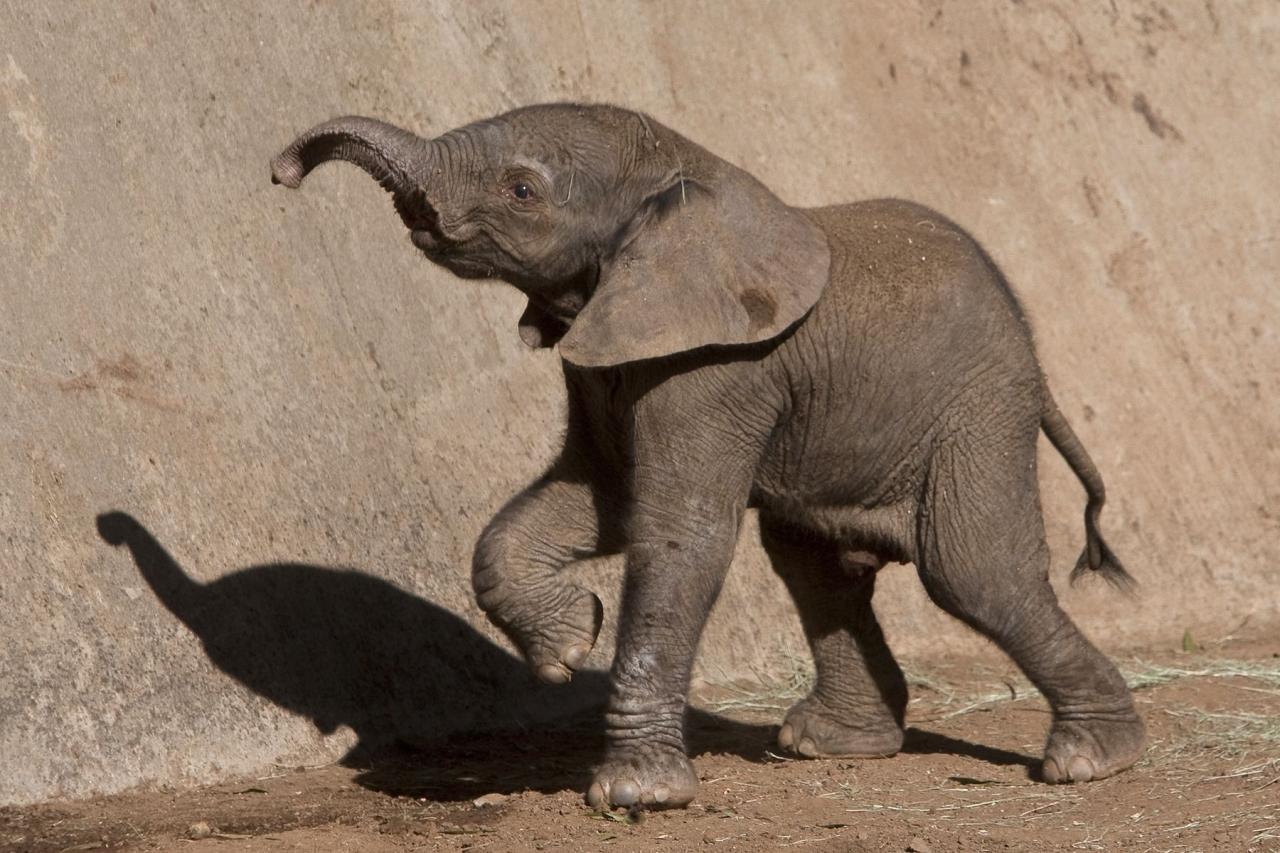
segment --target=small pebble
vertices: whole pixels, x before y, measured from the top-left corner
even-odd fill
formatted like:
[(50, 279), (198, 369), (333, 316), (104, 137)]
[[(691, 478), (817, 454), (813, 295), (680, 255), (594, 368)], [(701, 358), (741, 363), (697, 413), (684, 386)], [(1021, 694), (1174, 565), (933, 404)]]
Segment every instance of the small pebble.
[(208, 838), (212, 835), (212, 828), (206, 821), (200, 821), (190, 825), (187, 831), (187, 837), (194, 840), (198, 840)]
[(932, 853), (932, 847), (922, 839), (918, 837), (913, 837), (909, 843), (906, 849), (909, 853)]

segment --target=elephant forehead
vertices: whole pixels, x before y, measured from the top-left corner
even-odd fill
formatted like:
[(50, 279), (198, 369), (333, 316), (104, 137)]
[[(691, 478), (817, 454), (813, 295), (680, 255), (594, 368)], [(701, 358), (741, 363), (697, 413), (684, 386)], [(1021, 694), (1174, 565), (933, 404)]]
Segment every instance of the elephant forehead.
[(606, 169), (626, 162), (634, 156), (644, 125), (638, 114), (615, 107), (572, 105), (541, 105), (516, 110), (499, 117), (492, 124), (505, 126), (503, 143), (511, 149), (553, 166), (592, 170)]
[(637, 120), (637, 114), (629, 110), (605, 105), (561, 104), (545, 104), (518, 108), (498, 117), (496, 121), (529, 128), (548, 128), (559, 134), (597, 134), (612, 135), (626, 129)]

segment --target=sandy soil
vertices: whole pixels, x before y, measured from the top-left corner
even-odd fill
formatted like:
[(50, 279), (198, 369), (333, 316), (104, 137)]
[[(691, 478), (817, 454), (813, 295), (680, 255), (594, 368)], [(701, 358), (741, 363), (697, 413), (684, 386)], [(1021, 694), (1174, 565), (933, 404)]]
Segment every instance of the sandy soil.
[(1187, 652), (1156, 652), (1121, 659), (1150, 728), (1150, 749), (1134, 770), (1088, 786), (1049, 787), (1033, 777), (1049, 716), (1043, 703), (1012, 670), (961, 659), (908, 668), (913, 687), (906, 750), (892, 760), (787, 760), (771, 746), (781, 712), (804, 686), (804, 677), (705, 689), (691, 720), (691, 741), (702, 782), (699, 800), (687, 810), (637, 814), (592, 812), (579, 796), (604, 741), (594, 721), (552, 731), (467, 737), (357, 767), (284, 768), (258, 779), (179, 792), (143, 792), (89, 801), (0, 810), (0, 850), (45, 853), (103, 850), (245, 851), (493, 851), (696, 850), (759, 851), (791, 847), (828, 851), (1128, 850), (1193, 851), (1280, 850), (1280, 641), (1269, 640)]

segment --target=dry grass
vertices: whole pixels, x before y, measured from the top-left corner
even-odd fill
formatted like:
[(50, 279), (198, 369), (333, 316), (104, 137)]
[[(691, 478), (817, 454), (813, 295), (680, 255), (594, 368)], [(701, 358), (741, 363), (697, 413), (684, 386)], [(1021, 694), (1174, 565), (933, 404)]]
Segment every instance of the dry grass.
[(1209, 712), (1201, 709), (1185, 708), (1162, 709), (1163, 713), (1176, 719), (1180, 725), (1177, 735), (1165, 742), (1154, 744), (1142, 761), (1144, 766), (1164, 769), (1164, 775), (1198, 783), (1224, 779), (1259, 778), (1262, 787), (1280, 786), (1280, 714), (1243, 712)]
[[(1175, 666), (1135, 659), (1124, 662), (1121, 673), (1130, 689), (1139, 691), (1185, 679), (1198, 678), (1235, 678), (1252, 680), (1256, 685), (1236, 684), (1237, 689), (1257, 692), (1280, 697), (1280, 662), (1272, 663), (1223, 659), (1201, 661), (1195, 666)], [(933, 679), (925, 679), (918, 676), (915, 681), (945, 695), (942, 706), (948, 708), (938, 719), (950, 719), (997, 703), (1038, 697), (1041, 693), (1024, 678), (1003, 681), (1003, 689), (965, 694), (952, 685)]]
[[(714, 683), (717, 698), (708, 704), (708, 709), (720, 713), (740, 711), (784, 711), (793, 703), (808, 694), (813, 684), (814, 675), (811, 662), (799, 656), (779, 653), (767, 670), (757, 670), (752, 682), (724, 681)], [(1190, 678), (1227, 678), (1246, 679), (1255, 683), (1234, 685), (1239, 689), (1280, 697), (1280, 660), (1274, 663), (1223, 659), (1202, 660), (1191, 666), (1177, 666), (1133, 659), (1124, 662), (1120, 670), (1131, 689), (1138, 691)], [(1002, 678), (992, 672), (986, 673), (987, 678), (1001, 686), (975, 690), (975, 684), (960, 685), (909, 662), (904, 669), (909, 686), (932, 695), (914, 697), (913, 704), (926, 704), (940, 711), (933, 719), (950, 719), (999, 703), (1039, 697), (1039, 691), (1022, 677)]]
[(1131, 688), (1137, 690), (1160, 685), (1187, 678), (1244, 678), (1262, 683), (1267, 688), (1249, 688), (1280, 697), (1280, 660), (1269, 662), (1245, 661), (1226, 659), (1210, 659), (1197, 662), (1197, 666), (1174, 666), (1157, 664), (1135, 659), (1128, 662), (1128, 667), (1122, 667), (1122, 672)]
[(808, 658), (779, 650), (771, 656), (766, 667), (753, 670), (753, 679), (747, 681), (722, 677), (708, 682), (713, 697), (703, 705), (707, 710), (723, 714), (784, 711), (792, 704), (807, 695), (812, 687), (814, 679), (812, 664)]

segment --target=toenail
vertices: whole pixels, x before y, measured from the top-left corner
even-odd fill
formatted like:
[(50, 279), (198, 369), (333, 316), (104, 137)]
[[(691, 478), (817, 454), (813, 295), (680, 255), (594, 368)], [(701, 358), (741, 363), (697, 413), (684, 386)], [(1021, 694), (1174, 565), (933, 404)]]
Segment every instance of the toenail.
[(794, 742), (794, 735), (792, 727), (790, 723), (784, 723), (778, 734), (778, 742), (779, 746), (785, 749), (791, 748)]
[(653, 800), (657, 803), (664, 803), (669, 797), (669, 789), (664, 785), (660, 785), (653, 791)]
[(590, 647), (584, 644), (577, 644), (570, 647), (563, 655), (563, 662), (569, 667), (573, 669), (578, 669), (586, 658), (590, 651)]
[(627, 779), (614, 783), (611, 787), (611, 798), (614, 805), (625, 806), (632, 806), (640, 801), (640, 787), (634, 780)]
[(1055, 758), (1050, 757), (1046, 757), (1042, 766), (1042, 774), (1045, 781), (1051, 784), (1056, 784), (1063, 780), (1063, 774), (1059, 765)]
[(1075, 756), (1069, 763), (1068, 773), (1071, 780), (1077, 782), (1089, 782), (1094, 778), (1095, 772), (1094, 766), (1090, 760), (1083, 756)]
[(815, 742), (811, 739), (807, 737), (801, 739), (798, 750), (801, 754), (807, 756), (815, 756), (818, 754)]
[(605, 797), (603, 787), (598, 783), (593, 783), (589, 788), (586, 797), (588, 805), (594, 808), (601, 807), (604, 803)]
[(569, 682), (571, 678), (571, 673), (563, 666), (559, 664), (543, 664), (537, 668), (536, 673), (538, 678), (545, 683), (554, 684), (563, 684)]

